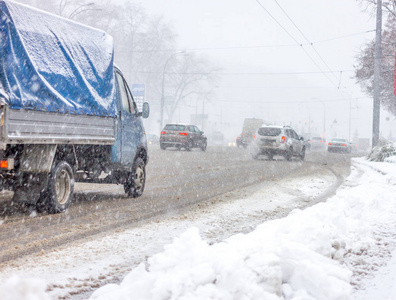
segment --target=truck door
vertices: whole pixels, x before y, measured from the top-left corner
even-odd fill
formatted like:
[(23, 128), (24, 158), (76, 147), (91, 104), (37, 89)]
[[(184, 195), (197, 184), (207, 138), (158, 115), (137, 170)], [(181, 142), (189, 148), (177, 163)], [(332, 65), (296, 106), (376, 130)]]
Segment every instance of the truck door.
[(134, 158), (137, 150), (138, 145), (140, 142), (144, 133), (142, 124), (140, 119), (136, 115), (136, 105), (134, 101), (131, 93), (124, 79), (120, 73), (116, 71), (116, 77), (119, 90), (121, 111), (120, 112), (120, 121), (119, 132), (121, 136), (120, 145), (121, 143), (121, 164), (125, 165), (133, 163)]

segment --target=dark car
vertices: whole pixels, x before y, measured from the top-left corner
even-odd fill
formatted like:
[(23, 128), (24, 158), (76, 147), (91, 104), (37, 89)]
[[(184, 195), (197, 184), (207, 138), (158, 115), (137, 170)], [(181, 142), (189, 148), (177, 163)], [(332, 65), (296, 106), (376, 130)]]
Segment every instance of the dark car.
[(193, 125), (167, 124), (161, 132), (160, 139), (160, 149), (164, 150), (169, 147), (175, 147), (179, 149), (184, 148), (189, 151), (193, 148), (199, 148), (203, 151), (205, 151), (207, 146), (207, 137), (203, 133), (197, 126)]
[(329, 142), (327, 147), (328, 151), (328, 152), (345, 153), (351, 153), (351, 145), (347, 139), (343, 138), (336, 138), (338, 137), (334, 138)]

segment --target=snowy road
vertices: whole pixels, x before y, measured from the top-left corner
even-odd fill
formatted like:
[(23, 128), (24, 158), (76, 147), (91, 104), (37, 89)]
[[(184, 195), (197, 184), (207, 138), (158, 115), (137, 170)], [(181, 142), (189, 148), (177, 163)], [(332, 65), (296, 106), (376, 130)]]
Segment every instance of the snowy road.
[[(235, 213), (227, 214), (223, 222), (215, 221), (207, 232), (207, 237), (215, 242), (239, 232), (247, 232), (264, 221), (285, 216), (293, 209), (306, 207), (323, 200), (335, 191), (338, 186), (349, 173), (350, 167), (349, 156), (323, 153), (309, 153), (305, 162), (296, 161), (288, 162), (280, 158), (275, 161), (254, 161), (243, 149), (213, 149), (203, 152), (152, 151), (148, 171), (147, 189), (143, 197), (136, 200), (124, 197), (122, 187), (110, 185), (80, 185), (75, 201), (67, 213), (56, 215), (38, 215), (34, 212), (30, 213), (19, 206), (10, 207), (9, 195), (3, 194), (0, 218), (1, 262), (0, 269), (6, 270), (11, 266), (19, 265), (25, 259), (43, 259), (47, 254), (67, 249), (68, 245), (76, 246), (97, 238), (135, 228), (138, 231), (143, 225), (152, 226), (171, 217), (177, 219), (184, 218), (190, 221), (195, 218), (206, 218), (205, 213), (217, 206), (251, 195), (258, 190), (254, 184), (266, 185), (271, 202), (261, 207), (244, 207), (242, 202), (238, 203)], [(158, 250), (163, 244), (148, 244), (134, 254), (133, 264), (141, 262), (147, 256)], [(107, 282), (117, 280), (111, 276), (113, 270), (92, 281), (92, 288)], [(77, 282), (71, 286), (73, 293), (87, 291), (86, 283)], [(177, 230), (162, 242), (167, 243), (171, 237), (178, 234)], [(147, 230), (140, 234), (147, 240)], [(68, 260), (71, 265), (79, 264), (78, 260), (74, 262)], [(104, 251), (99, 250), (92, 251), (99, 255)], [(158, 240), (158, 236), (152, 236), (152, 240)], [(241, 207), (246, 213), (240, 213)], [(72, 254), (71, 259), (77, 259)], [(127, 265), (131, 266), (130, 260)]]

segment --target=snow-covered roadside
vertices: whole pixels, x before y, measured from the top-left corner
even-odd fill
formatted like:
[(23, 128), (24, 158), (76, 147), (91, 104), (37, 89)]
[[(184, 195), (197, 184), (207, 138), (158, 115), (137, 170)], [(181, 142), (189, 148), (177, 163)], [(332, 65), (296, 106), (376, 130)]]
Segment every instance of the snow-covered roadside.
[[(47, 299), (60, 296), (72, 286), (95, 284), (96, 275), (102, 271), (102, 276), (119, 275), (126, 271), (125, 262), (140, 261), (137, 256), (147, 254), (151, 256), (146, 263), (133, 268), (120, 284), (109, 284), (99, 289), (92, 295), (90, 299), (160, 299), (164, 298), (181, 299), (233, 299), (237, 298), (256, 299), (347, 299), (360, 295), (355, 299), (360, 299), (374, 290), (360, 290), (354, 294), (350, 281), (361, 289), (374, 282), (371, 277), (375, 271), (390, 259), (396, 238), (393, 234), (396, 227), (396, 168), (394, 164), (385, 175), (373, 169), (371, 164), (361, 159), (355, 159), (351, 174), (335, 196), (325, 203), (321, 203), (302, 211), (297, 209), (284, 218), (266, 222), (247, 234), (237, 234), (219, 243), (206, 242), (216, 230), (232, 230), (233, 223), (246, 216), (247, 227), (250, 214), (254, 218), (268, 209), (278, 209), (296, 202), (296, 190), (313, 195), (321, 189), (307, 189), (309, 182), (292, 182), (293, 194), (279, 193), (279, 189), (268, 190), (264, 189), (252, 196), (237, 201), (220, 203), (214, 210), (209, 206), (205, 207), (207, 214), (195, 217), (187, 214), (131, 230), (116, 233), (112, 236), (46, 254), (30, 263), (29, 259), (21, 260), (1, 271), (0, 279), (3, 283), (11, 275), (41, 278), (50, 285), (50, 293), (35, 291), (36, 298), (18, 297), (21, 284), (29, 285), (32, 281), (14, 278), (0, 286), (0, 296), (14, 292), (14, 297), (3, 299)], [(140, 243), (152, 244), (152, 249), (147, 248), (139, 254)], [(312, 181), (313, 186), (329, 183), (321, 178)], [(226, 221), (224, 211), (235, 218)], [(394, 278), (395, 269), (389, 269), (394, 273), (386, 279)], [(389, 298), (396, 298), (396, 294), (388, 294)], [(89, 265), (84, 264), (84, 259), (89, 259)], [(160, 252), (164, 242), (168, 245)], [(171, 244), (172, 236), (177, 236)]]
[[(321, 173), (309, 174), (296, 178), (290, 177), (265, 183), (222, 195), (207, 202), (198, 204), (195, 209), (190, 207), (183, 213), (178, 213), (149, 224), (139, 226), (130, 230), (118, 229), (110, 235), (98, 236), (93, 237), (91, 241), (83, 244), (75, 243), (66, 247), (60, 247), (53, 251), (25, 257), (11, 263), (2, 264), (0, 268), (0, 283), (13, 276), (18, 276), (22, 278), (41, 278), (48, 284), (49, 294), (52, 299), (64, 297), (70, 297), (76, 293), (86, 293), (87, 296), (100, 285), (110, 282), (119, 282), (134, 266), (159, 252), (163, 251), (164, 246), (171, 243), (173, 238), (179, 236), (188, 228), (193, 227), (200, 228), (202, 238), (212, 243), (220, 241), (237, 233), (251, 231), (258, 225), (269, 219), (279, 218), (285, 215), (294, 208), (304, 206), (321, 197), (338, 179), (327, 169)], [(73, 300), (81, 298), (72, 296)]]
[[(242, 297), (246, 299), (348, 299), (352, 297), (353, 291), (350, 281), (362, 288), (362, 282), (370, 280), (366, 275), (376, 270), (389, 259), (389, 247), (394, 247), (396, 222), (396, 169), (394, 165), (384, 175), (367, 166), (358, 163), (363, 161), (356, 159), (352, 172), (345, 185), (329, 200), (302, 211), (296, 210), (285, 218), (267, 222), (259, 226), (252, 233), (236, 235), (220, 243), (210, 245), (201, 238), (197, 229), (190, 229), (165, 248), (165, 251), (150, 258), (147, 265), (141, 265), (128, 274), (120, 285), (108, 285), (97, 290), (90, 299), (108, 299), (111, 294), (111, 299), (126, 299), (129, 294), (135, 299), (159, 299), (163, 298), (184, 299), (234, 299)], [(370, 299), (384, 299), (372, 290), (360, 290), (359, 298), (370, 293)], [(391, 276), (383, 277), (389, 286), (396, 271), (391, 268)], [(380, 250), (386, 245), (386, 253), (372, 254), (371, 249)], [(394, 299), (396, 294), (390, 295), (390, 289), (385, 299)]]

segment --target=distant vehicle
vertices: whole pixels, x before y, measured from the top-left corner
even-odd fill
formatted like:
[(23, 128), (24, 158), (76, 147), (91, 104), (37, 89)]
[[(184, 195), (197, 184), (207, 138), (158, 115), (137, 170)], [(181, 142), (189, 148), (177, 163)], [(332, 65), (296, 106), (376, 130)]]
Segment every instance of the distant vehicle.
[(147, 137), (147, 143), (150, 145), (158, 145), (159, 143), (159, 137), (157, 135), (153, 134), (148, 134)]
[(175, 147), (179, 149), (184, 148), (189, 151), (193, 148), (199, 148), (203, 151), (205, 151), (207, 147), (207, 137), (203, 133), (203, 131), (199, 130), (197, 126), (193, 125), (167, 124), (161, 132), (160, 139), (160, 149), (165, 150), (169, 147)]
[(312, 150), (325, 150), (326, 148), (326, 142), (325, 138), (323, 138), (319, 136), (313, 136), (315, 137), (311, 137), (309, 141), (311, 151)]
[(259, 127), (261, 127), (264, 123), (265, 122), (261, 119), (253, 118), (246, 118), (244, 121), (241, 135), (237, 142), (238, 146), (238, 143), (245, 148), (253, 141), (253, 137)]
[(250, 147), (250, 152), (253, 158), (256, 159), (261, 155), (266, 155), (271, 160), (274, 155), (279, 155), (284, 156), (285, 159), (290, 161), (294, 155), (302, 160), (305, 158), (306, 145), (305, 145), (304, 138), (299, 136), (290, 126), (261, 126), (256, 133), (253, 142)]
[(348, 140), (344, 138), (340, 138), (336, 137), (337, 138), (332, 138), (330, 142), (328, 143), (327, 148), (328, 152), (347, 153), (351, 153), (351, 145)]
[(242, 141), (242, 134), (238, 136), (237, 135), (236, 142), (236, 146), (238, 147), (242, 147), (243, 146)]
[(370, 139), (368, 138), (359, 138), (358, 141), (358, 150), (364, 152), (369, 151), (370, 147)]
[(215, 131), (209, 135), (208, 138), (209, 142), (211, 145), (220, 146), (225, 145), (225, 138), (223, 133), (219, 131)]
[(237, 147), (237, 146), (236, 142), (228, 142), (227, 145), (229, 147)]
[(357, 153), (359, 151), (359, 147), (357, 146), (360, 146), (356, 143), (350, 142), (351, 150), (352, 153)]

